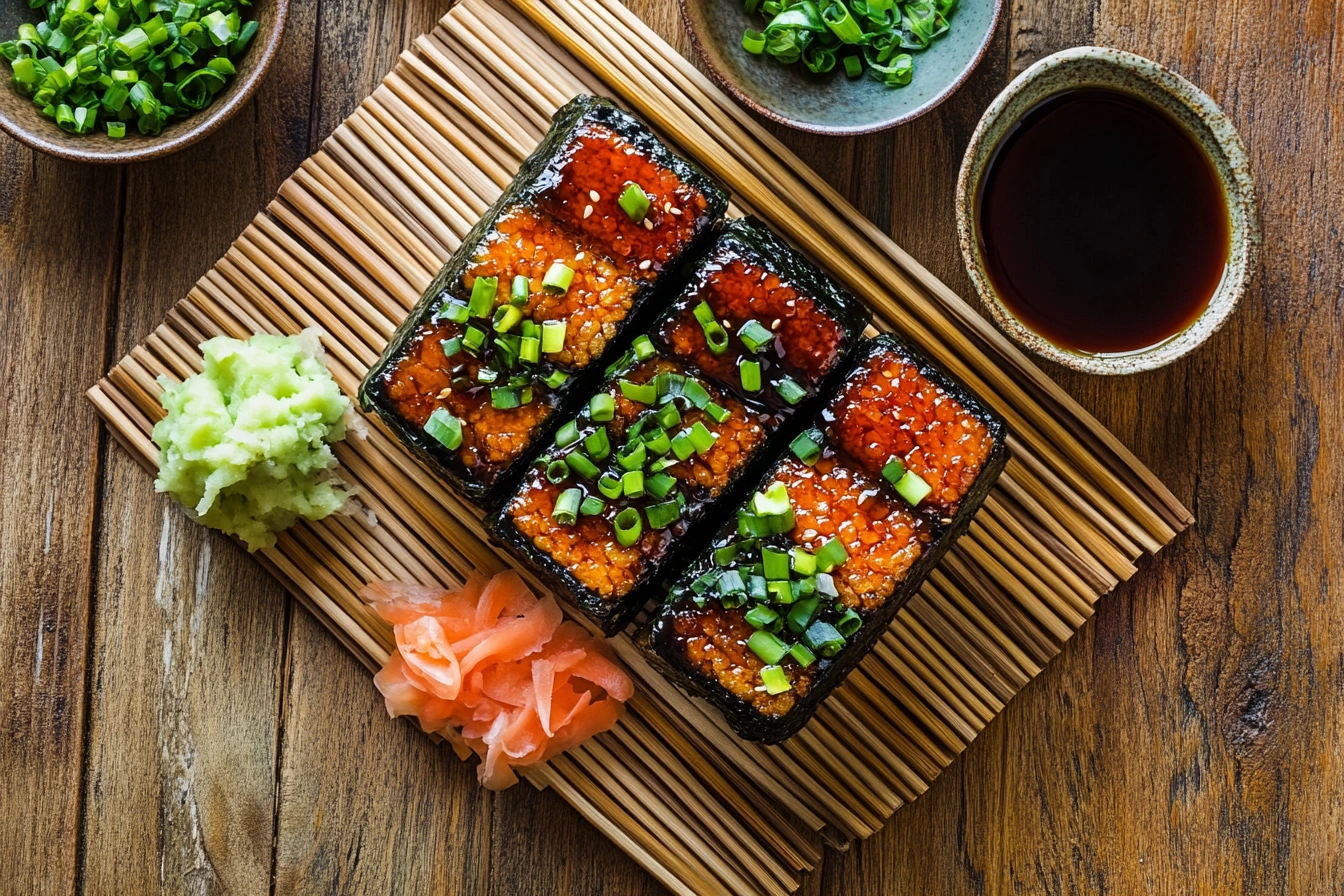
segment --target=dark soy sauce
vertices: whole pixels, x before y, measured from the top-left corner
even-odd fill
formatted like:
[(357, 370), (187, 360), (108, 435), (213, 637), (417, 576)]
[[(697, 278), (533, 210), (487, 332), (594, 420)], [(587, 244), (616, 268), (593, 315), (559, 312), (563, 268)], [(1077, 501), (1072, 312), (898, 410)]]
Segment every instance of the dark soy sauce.
[(1139, 99), (1101, 88), (1081, 88), (1051, 97), (1028, 112), (996, 150), (982, 177), (978, 206), (980, 247), (993, 289), (1021, 322), (1061, 348), (1090, 353), (1122, 353), (1148, 348), (1182, 331), (1202, 313), (1221, 281), (1229, 252), (1229, 225), (1224, 197), (1209, 158), (1164, 111)]

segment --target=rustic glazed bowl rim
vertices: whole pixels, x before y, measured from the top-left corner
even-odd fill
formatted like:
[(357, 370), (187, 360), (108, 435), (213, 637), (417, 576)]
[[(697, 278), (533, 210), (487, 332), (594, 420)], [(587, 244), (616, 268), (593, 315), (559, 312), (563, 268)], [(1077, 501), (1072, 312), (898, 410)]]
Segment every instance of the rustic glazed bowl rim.
[(681, 19), (695, 51), (715, 82), (747, 107), (773, 121), (804, 132), (832, 136), (854, 136), (881, 132), (916, 119), (940, 105), (961, 87), (982, 61), (997, 31), (1005, 0), (993, 0), (993, 9), (988, 27), (971, 60), (943, 90), (915, 108), (882, 122), (849, 126), (832, 126), (815, 124), (786, 116), (772, 109), (750, 95), (716, 65), (703, 43), (701, 35), (690, 14), (690, 5), (705, 0), (678, 0)]
[[(247, 79), (234, 82), (223, 99), (202, 112), (171, 124), (161, 134), (148, 142), (132, 146), (119, 145), (114, 141), (103, 138), (100, 143), (89, 142), (90, 149), (76, 148), (50, 139), (46, 134), (46, 129), (34, 130), (0, 111), (0, 129), (27, 146), (56, 157), (78, 162), (98, 164), (120, 164), (150, 160), (171, 154), (198, 142), (213, 133), (249, 101), (268, 72), (277, 53), (286, 27), (290, 0), (270, 0), (274, 13), (274, 24), (264, 35), (259, 31), (250, 51), (259, 54)], [(44, 120), (44, 124), (53, 129), (55, 124)], [(14, 89), (7, 84), (0, 89)], [(98, 140), (98, 135), (86, 135)]]
[[(1153, 60), (1125, 51), (1107, 47), (1083, 46), (1065, 50), (1042, 59), (1020, 74), (989, 106), (977, 126), (966, 151), (956, 184), (956, 212), (959, 243), (968, 275), (997, 325), (1011, 338), (1030, 351), (1072, 369), (1095, 374), (1124, 375), (1163, 367), (1192, 351), (1220, 329), (1234, 311), (1254, 274), (1262, 237), (1253, 180), (1245, 147), (1231, 120), (1209, 96), (1192, 83)], [(1229, 252), (1224, 274), (1206, 309), (1187, 328), (1157, 344), (1134, 352), (1092, 354), (1064, 349), (1045, 339), (1012, 314), (992, 287), (980, 253), (976, 209), (981, 176), (994, 151), (1024, 113), (1048, 97), (1082, 86), (1096, 86), (1119, 90), (1154, 102), (1132, 88), (1136, 78), (1158, 89), (1168, 105), (1181, 105), (1201, 126), (1194, 126), (1181, 115), (1170, 115), (1210, 157), (1226, 201), (1229, 220)], [(1076, 81), (1064, 76), (1085, 65), (1092, 70)], [(1113, 72), (1101, 78), (1096, 75), (1107, 67)]]

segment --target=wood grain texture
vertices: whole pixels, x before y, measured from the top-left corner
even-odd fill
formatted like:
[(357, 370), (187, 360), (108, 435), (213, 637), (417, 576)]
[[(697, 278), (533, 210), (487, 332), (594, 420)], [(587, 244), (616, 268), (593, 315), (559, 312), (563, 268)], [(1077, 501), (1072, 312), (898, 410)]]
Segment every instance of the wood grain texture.
[[(658, 886), (555, 796), (522, 787), (493, 798), (476, 789), (470, 770), (404, 724), (386, 721), (363, 668), (236, 547), (187, 523), (120, 451), (108, 451), (79, 392), (154, 326), (308, 152), (372, 89), (404, 46), (447, 7), (439, 0), (318, 1), (294, 5), (285, 49), (253, 106), (212, 139), (175, 158), (123, 171), (94, 171), (41, 159), (0, 140), (0, 477), (0, 647), (9, 661), (0, 677), (0, 892), (657, 893)], [(1133, 50), (1168, 64), (1214, 95), (1243, 131), (1259, 183), (1266, 237), (1260, 277), (1233, 322), (1199, 353), (1163, 371), (1117, 380), (1050, 371), (1195, 510), (1198, 524), (1104, 602), (1093, 620), (918, 801), (845, 855), (829, 852), (803, 893), (1344, 893), (1344, 398), (1341, 358), (1344, 74), (1337, 59), (1344, 23), (1336, 4), (1303, 0), (1287, 18), (1268, 0), (1014, 1), (987, 60), (958, 94), (930, 115), (888, 134), (839, 140), (771, 129), (954, 290), (972, 296), (953, 241), (952, 176), (980, 111), (1011, 76), (1053, 50), (1091, 41)], [(628, 5), (685, 52), (674, 3), (632, 0)]]

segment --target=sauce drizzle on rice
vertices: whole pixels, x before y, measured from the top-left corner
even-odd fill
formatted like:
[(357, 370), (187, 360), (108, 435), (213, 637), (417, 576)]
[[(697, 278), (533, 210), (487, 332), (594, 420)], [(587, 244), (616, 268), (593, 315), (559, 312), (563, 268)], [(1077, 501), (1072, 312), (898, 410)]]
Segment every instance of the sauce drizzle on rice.
[(476, 773), (483, 786), (496, 791), (517, 783), (513, 768), (541, 763), (614, 725), (633, 691), (633, 683), (605, 646), (573, 621), (565, 621), (554, 597), (536, 598), (517, 573), (509, 570), (488, 580), (474, 575), (459, 591), (395, 582), (370, 582), (360, 595), (393, 628), (397, 647), (374, 680), (392, 716), (413, 715), (426, 733), (451, 734), (454, 728), (482, 759)]

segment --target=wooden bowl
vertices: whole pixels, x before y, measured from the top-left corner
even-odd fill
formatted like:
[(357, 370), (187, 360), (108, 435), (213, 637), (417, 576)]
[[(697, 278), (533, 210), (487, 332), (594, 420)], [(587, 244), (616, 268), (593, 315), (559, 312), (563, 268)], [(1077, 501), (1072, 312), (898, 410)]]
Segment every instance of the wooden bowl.
[(814, 75), (800, 64), (782, 66), (769, 57), (752, 55), (741, 47), (745, 29), (762, 29), (765, 17), (746, 13), (741, 0), (679, 0), (682, 17), (693, 45), (714, 79), (746, 106), (775, 121), (807, 132), (834, 135), (871, 133), (905, 123), (936, 107), (961, 86), (985, 54), (1001, 15), (1003, 0), (960, 0), (950, 21), (951, 29), (925, 50), (914, 54), (914, 75), (910, 85), (892, 89), (866, 75), (849, 80), (839, 66), (826, 74)]
[[(280, 44), (288, 14), (289, 0), (254, 0), (250, 11), (260, 25), (247, 52), (235, 61), (237, 72), (208, 108), (187, 118), (169, 123), (158, 136), (142, 136), (131, 122), (123, 139), (110, 139), (100, 127), (90, 134), (76, 135), (63, 132), (51, 119), (45, 118), (31, 100), (13, 88), (7, 63), (0, 59), (0, 72), (5, 82), (0, 88), (0, 128), (30, 147), (59, 157), (82, 162), (116, 164), (153, 159), (170, 154), (196, 142), (213, 132), (247, 102), (268, 70)], [(21, 23), (38, 21), (43, 11), (28, 8), (27, 3), (5, 2), (0, 7), (0, 36), (12, 37)]]

